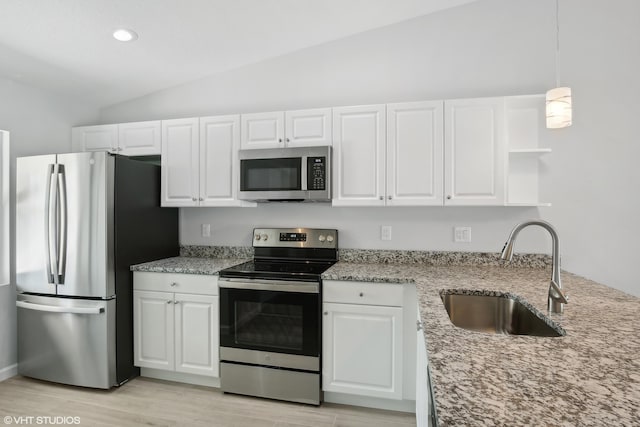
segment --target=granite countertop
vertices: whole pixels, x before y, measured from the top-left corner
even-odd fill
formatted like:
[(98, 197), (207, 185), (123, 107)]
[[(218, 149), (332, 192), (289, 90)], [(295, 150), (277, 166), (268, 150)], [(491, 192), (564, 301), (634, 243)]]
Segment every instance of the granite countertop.
[(355, 280), (392, 283), (415, 283), (428, 354), (439, 422), (443, 426), (480, 425), (512, 425), (579, 426), (640, 425), (640, 314), (640, 299), (570, 273), (562, 272), (563, 287), (571, 298), (562, 315), (552, 314), (548, 316), (566, 331), (566, 336), (555, 338), (488, 334), (457, 328), (450, 322), (439, 293), (443, 289), (480, 290), (515, 294), (546, 315), (547, 294), (550, 272), (549, 268), (507, 268), (496, 266), (431, 266), (415, 263), (401, 264), (351, 263), (339, 262), (322, 275), (325, 280)]
[(245, 258), (216, 258), (194, 257), (179, 256), (130, 266), (131, 271), (149, 272), (194, 274), (215, 275), (221, 270), (247, 261), (249, 260)]

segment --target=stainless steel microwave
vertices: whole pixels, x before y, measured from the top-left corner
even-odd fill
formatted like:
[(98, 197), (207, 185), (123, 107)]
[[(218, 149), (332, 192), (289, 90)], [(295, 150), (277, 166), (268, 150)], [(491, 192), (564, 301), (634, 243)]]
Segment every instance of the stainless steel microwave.
[(238, 198), (244, 200), (263, 202), (270, 201), (325, 202), (331, 201), (331, 146), (320, 146), (318, 147), (307, 147), (239, 150), (240, 174)]

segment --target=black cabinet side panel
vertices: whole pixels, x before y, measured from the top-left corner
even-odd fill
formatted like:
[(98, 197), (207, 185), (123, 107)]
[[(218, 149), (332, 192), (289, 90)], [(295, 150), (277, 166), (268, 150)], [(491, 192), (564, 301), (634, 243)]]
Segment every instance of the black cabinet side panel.
[(116, 156), (114, 189), (115, 193), (114, 231), (116, 300), (116, 362), (117, 380), (119, 384), (140, 374), (139, 369), (134, 367), (133, 352), (133, 276), (130, 265), (179, 255), (178, 217), (178, 208), (160, 208), (160, 166), (129, 159), (123, 156)]

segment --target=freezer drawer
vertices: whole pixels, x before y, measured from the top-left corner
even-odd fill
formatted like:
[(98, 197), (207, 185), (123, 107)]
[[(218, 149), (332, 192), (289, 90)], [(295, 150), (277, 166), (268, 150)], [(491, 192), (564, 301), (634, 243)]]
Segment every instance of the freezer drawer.
[(116, 385), (115, 305), (115, 299), (107, 300), (87, 300), (26, 295), (19, 294), (17, 298), (18, 342), (18, 370), (21, 375), (65, 384), (106, 389)]

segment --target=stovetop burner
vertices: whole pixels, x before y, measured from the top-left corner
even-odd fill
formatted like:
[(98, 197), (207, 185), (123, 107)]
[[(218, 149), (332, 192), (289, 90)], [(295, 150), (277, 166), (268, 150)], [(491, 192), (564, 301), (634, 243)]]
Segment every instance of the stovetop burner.
[(318, 281), (321, 274), (338, 260), (338, 250), (337, 243), (338, 237), (337, 230), (325, 229), (288, 228), (284, 229), (253, 229), (254, 260), (219, 271), (220, 277), (284, 280)]
[(286, 280), (315, 280), (335, 262), (330, 261), (324, 262), (298, 262), (276, 261), (250, 261), (225, 269), (220, 272), (221, 277), (236, 277), (259, 278), (277, 279)]

